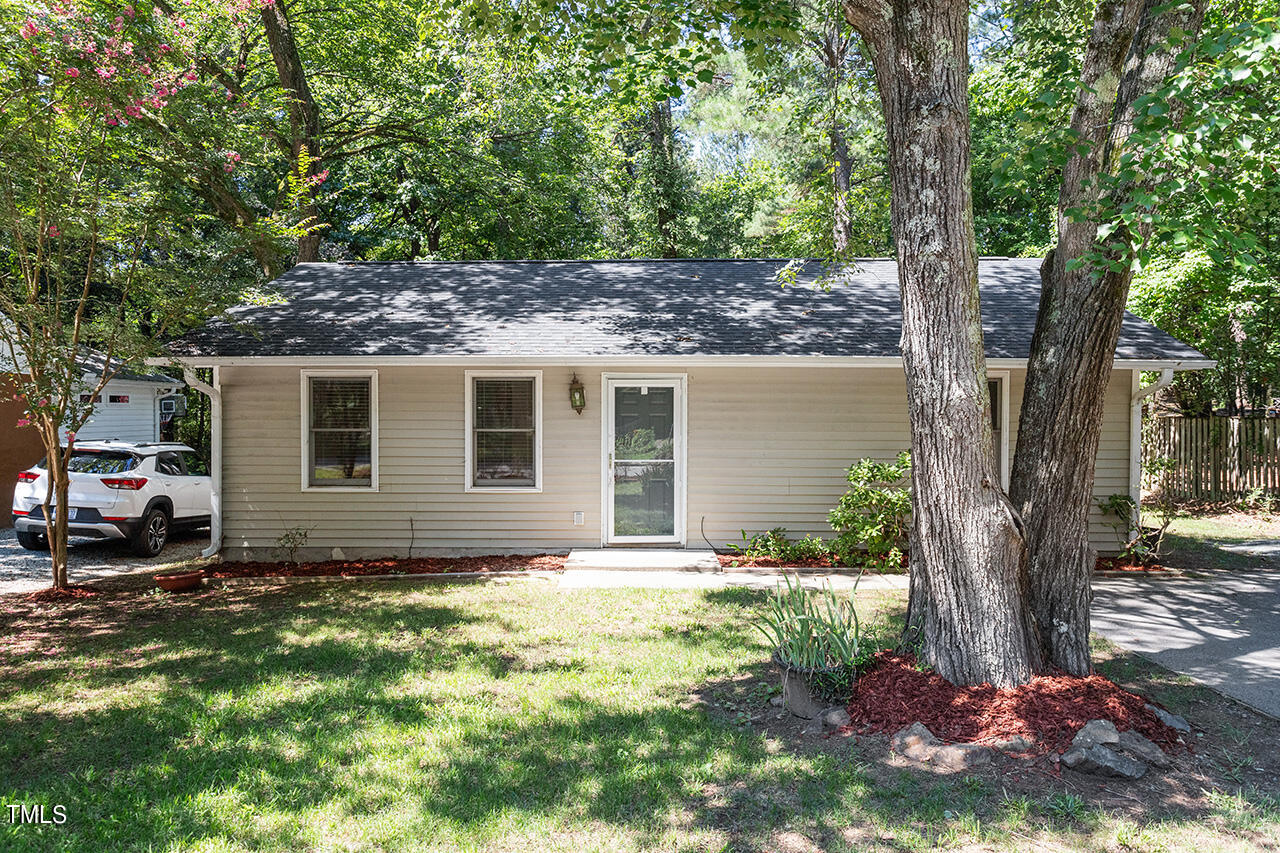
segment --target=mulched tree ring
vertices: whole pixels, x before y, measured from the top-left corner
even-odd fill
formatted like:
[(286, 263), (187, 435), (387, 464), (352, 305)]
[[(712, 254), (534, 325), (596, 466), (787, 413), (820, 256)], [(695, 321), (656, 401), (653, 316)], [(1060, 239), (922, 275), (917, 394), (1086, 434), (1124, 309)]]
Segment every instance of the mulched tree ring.
[(844, 730), (891, 734), (917, 721), (945, 742), (996, 744), (1021, 736), (1034, 744), (1029, 753), (1065, 752), (1078, 730), (1092, 719), (1109, 719), (1121, 731), (1134, 730), (1166, 750), (1179, 742), (1177, 732), (1160, 721), (1148, 707), (1147, 700), (1098, 675), (1081, 677), (1058, 674), (1036, 676), (1026, 685), (1002, 690), (988, 685), (956, 687), (934, 672), (920, 671), (913, 656), (881, 652), (856, 682), (848, 708), (852, 722)]
[(25, 600), (35, 602), (47, 602), (71, 600), (88, 598), (99, 595), (99, 591), (91, 587), (73, 584), (61, 589), (51, 587), (26, 594)]

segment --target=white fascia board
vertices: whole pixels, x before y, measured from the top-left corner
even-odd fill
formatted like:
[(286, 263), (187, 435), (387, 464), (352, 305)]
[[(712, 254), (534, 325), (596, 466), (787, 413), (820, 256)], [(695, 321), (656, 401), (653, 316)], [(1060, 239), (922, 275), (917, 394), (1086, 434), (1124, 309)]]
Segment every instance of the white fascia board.
[[(632, 365), (709, 366), (901, 368), (901, 357), (841, 356), (771, 356), (749, 355), (568, 355), (549, 353), (532, 355), (484, 355), (468, 356), (446, 355), (396, 356), (361, 355), (325, 356), (196, 356), (177, 359), (185, 367), (242, 366), (319, 368), (347, 366), (431, 366), (498, 367), (550, 365)], [(1114, 368), (1137, 370), (1200, 370), (1215, 367), (1217, 362), (1207, 359), (1115, 359)], [(1023, 358), (989, 358), (986, 363), (992, 368), (1026, 368), (1027, 360)], [(148, 359), (148, 365), (172, 364), (172, 359)]]

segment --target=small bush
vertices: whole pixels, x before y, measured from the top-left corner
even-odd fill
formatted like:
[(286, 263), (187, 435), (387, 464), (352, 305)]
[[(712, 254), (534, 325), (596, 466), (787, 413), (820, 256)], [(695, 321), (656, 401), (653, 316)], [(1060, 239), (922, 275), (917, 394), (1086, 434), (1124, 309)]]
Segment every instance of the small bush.
[(829, 583), (816, 592), (805, 589), (798, 580), (793, 584), (790, 576), (784, 576), (785, 587), (780, 583), (771, 597), (767, 612), (755, 623), (771, 645), (775, 657), (782, 665), (804, 672), (809, 678), (811, 686), (830, 696), (848, 692), (859, 668), (867, 662), (875, 650), (872, 643), (864, 642), (862, 627), (852, 602), (852, 590), (847, 598), (837, 597)]
[(911, 515), (910, 454), (904, 450), (894, 462), (885, 463), (870, 459), (860, 460), (848, 468), (847, 477), (850, 487), (829, 515), (829, 522), (838, 535), (832, 545), (842, 564), (850, 565), (861, 562), (881, 570), (900, 568), (907, 547)]
[(812, 560), (824, 560), (831, 556), (831, 546), (820, 538), (807, 535), (798, 541), (790, 539), (785, 528), (777, 527), (763, 533), (749, 534), (744, 530), (740, 531), (742, 536), (742, 544), (730, 543), (727, 547), (741, 555), (746, 560), (774, 559), (783, 564), (797, 563)]

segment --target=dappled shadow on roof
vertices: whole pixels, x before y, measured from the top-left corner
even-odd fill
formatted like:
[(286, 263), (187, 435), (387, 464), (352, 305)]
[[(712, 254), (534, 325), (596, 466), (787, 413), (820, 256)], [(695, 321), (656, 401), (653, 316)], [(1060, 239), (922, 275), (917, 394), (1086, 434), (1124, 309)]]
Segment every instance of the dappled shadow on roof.
[[(337, 263), (299, 265), (271, 285), (285, 298), (280, 305), (243, 306), (172, 344), (176, 355), (269, 356), (599, 356), (708, 355), (897, 357), (901, 318), (895, 262), (865, 259), (835, 275), (827, 287), (814, 286), (823, 268), (815, 261), (801, 267), (795, 284), (783, 287), (776, 278), (785, 260), (493, 262), (394, 264)], [(980, 264), (987, 355), (994, 358), (1026, 358), (1034, 326), (1040, 286), (1038, 259), (992, 259)], [(1127, 317), (1118, 355), (1127, 358), (1196, 358), (1198, 353), (1136, 318)]]

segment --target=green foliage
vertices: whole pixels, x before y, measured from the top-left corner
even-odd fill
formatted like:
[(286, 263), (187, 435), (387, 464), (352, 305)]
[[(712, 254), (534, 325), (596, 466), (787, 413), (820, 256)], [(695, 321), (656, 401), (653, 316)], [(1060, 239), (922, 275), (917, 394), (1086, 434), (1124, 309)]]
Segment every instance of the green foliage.
[(1134, 313), (1193, 346), (1218, 362), (1214, 370), (1177, 373), (1171, 392), (1180, 408), (1187, 413), (1208, 414), (1219, 404), (1234, 412), (1242, 408), (1266, 409), (1280, 385), (1280, 280), (1263, 267), (1247, 271), (1214, 261), (1205, 250), (1161, 254), (1134, 279), (1129, 304)]
[(1138, 505), (1129, 494), (1117, 493), (1097, 500), (1097, 505), (1103, 516), (1106, 523), (1115, 531), (1120, 549), (1120, 557), (1130, 563), (1145, 564), (1154, 560), (1158, 553), (1158, 548), (1141, 530)]
[(286, 528), (276, 539), (277, 548), (286, 560), (291, 563), (297, 563), (297, 552), (305, 546), (309, 539), (310, 533), (317, 529), (314, 525), (309, 527), (297, 526)]
[(797, 577), (794, 584), (790, 576), (784, 576), (785, 585), (779, 584), (770, 599), (767, 611), (754, 624), (770, 644), (776, 660), (786, 667), (797, 670), (809, 677), (811, 686), (828, 695), (846, 692), (860, 669), (875, 651), (874, 645), (866, 641), (858, 615), (850, 599), (837, 596), (828, 582), (821, 590), (814, 591), (804, 588)]
[(813, 560), (822, 560), (831, 557), (831, 546), (821, 538), (808, 535), (798, 540), (794, 540), (788, 537), (786, 529), (782, 527), (777, 527), (765, 532), (750, 534), (745, 530), (740, 531), (742, 538), (742, 544), (731, 543), (727, 546), (748, 561), (767, 559), (777, 560), (781, 565), (797, 564)]
[(846, 475), (850, 487), (829, 515), (829, 522), (837, 534), (833, 548), (846, 566), (862, 559), (868, 565), (881, 570), (900, 568), (907, 546), (911, 513), (910, 475), (911, 471), (910, 453), (903, 451), (892, 463), (865, 458), (850, 466)]

